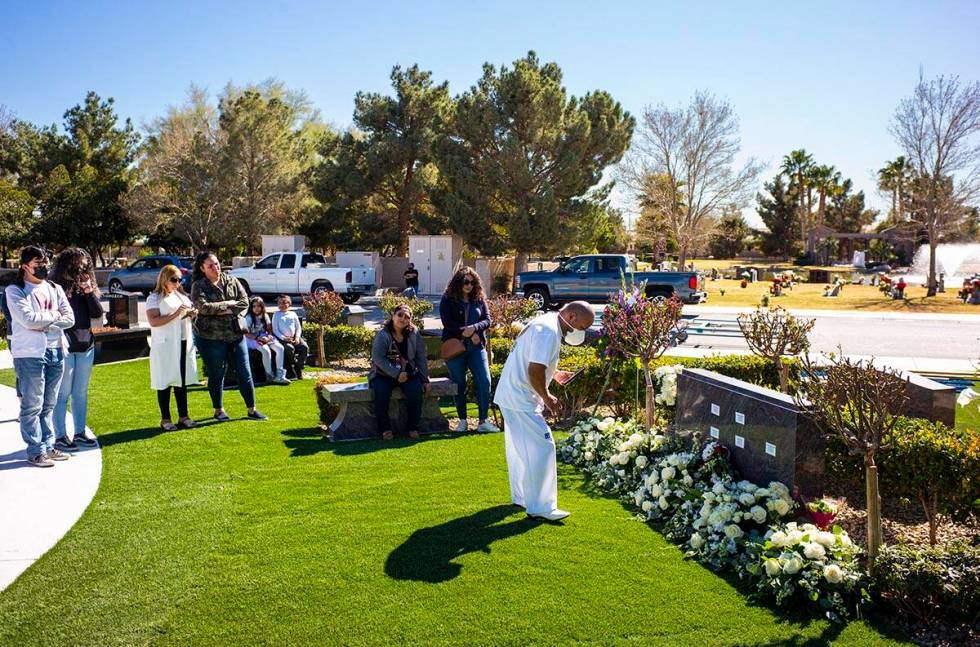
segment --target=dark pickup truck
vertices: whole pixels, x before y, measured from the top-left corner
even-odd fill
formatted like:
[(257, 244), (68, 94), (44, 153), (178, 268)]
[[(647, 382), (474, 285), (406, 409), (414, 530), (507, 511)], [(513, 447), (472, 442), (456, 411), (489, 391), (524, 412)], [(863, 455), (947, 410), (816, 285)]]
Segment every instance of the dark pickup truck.
[(694, 272), (636, 272), (633, 260), (627, 255), (583, 255), (570, 258), (553, 271), (522, 272), (515, 278), (515, 291), (536, 302), (542, 308), (575, 300), (583, 300), (595, 303), (604, 303), (621, 287), (621, 277), (624, 273), (628, 283), (644, 284), (647, 296), (679, 297), (684, 303), (699, 303), (706, 299), (706, 294), (701, 288), (698, 275)]

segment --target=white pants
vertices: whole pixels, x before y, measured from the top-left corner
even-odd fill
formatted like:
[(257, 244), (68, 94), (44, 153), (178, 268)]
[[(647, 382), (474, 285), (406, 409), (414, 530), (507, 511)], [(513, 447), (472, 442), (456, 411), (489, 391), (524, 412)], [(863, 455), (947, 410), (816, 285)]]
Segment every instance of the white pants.
[(529, 514), (542, 514), (557, 509), (557, 470), (555, 444), (549, 427), (542, 413), (513, 410), (501, 408), (505, 424), (504, 433), (505, 451), (513, 503), (523, 506)]
[[(267, 375), (271, 377), (278, 377), (284, 374), (284, 363), (285, 355), (284, 348), (278, 340), (273, 340), (271, 343), (263, 345), (251, 339), (247, 339), (248, 347), (258, 350), (261, 354), (263, 365)], [(275, 351), (276, 357), (276, 374), (272, 370), (272, 362), (271, 351)]]

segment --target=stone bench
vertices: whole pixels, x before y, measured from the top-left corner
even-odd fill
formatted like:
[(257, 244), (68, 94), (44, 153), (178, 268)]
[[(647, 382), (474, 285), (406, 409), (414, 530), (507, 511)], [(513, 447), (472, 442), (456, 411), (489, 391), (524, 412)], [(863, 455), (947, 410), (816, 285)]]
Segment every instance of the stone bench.
[[(380, 438), (377, 422), (373, 412), (373, 392), (367, 382), (347, 384), (326, 384), (319, 392), (319, 396), (327, 402), (340, 408), (332, 422), (321, 420), (327, 428), (329, 441), (344, 441)], [(449, 430), (449, 422), (441, 412), (438, 402), (440, 397), (455, 395), (458, 387), (446, 378), (432, 378), (430, 392), (424, 396), (421, 421), (418, 430), (420, 434), (427, 434), (445, 432)], [(390, 407), (396, 408), (391, 417), (395, 433), (406, 432), (407, 408), (402, 391), (397, 388), (393, 393)]]

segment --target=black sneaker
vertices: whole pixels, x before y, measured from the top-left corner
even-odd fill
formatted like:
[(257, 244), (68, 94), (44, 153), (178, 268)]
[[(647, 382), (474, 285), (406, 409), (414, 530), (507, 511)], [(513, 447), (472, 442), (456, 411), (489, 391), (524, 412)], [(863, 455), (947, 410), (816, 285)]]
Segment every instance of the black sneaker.
[(54, 448), (46, 454), (49, 459), (55, 461), (67, 461), (71, 456), (67, 453), (63, 452), (56, 448)]
[(88, 437), (84, 435), (76, 435), (74, 439), (75, 444), (85, 447), (93, 448), (98, 446), (98, 443), (96, 439)]
[(222, 412), (214, 416), (214, 419), (218, 422), (226, 422), (230, 421), (230, 417), (228, 416), (226, 412), (222, 411)]
[(75, 452), (79, 450), (79, 446), (72, 440), (69, 440), (67, 437), (55, 439), (54, 447), (62, 451), (69, 452)]
[(247, 414), (247, 418), (258, 421), (264, 421), (268, 420), (267, 416), (266, 416), (257, 410), (254, 411)]
[(30, 465), (38, 467), (53, 467), (55, 462), (46, 455), (42, 453), (36, 456), (27, 458), (27, 461)]

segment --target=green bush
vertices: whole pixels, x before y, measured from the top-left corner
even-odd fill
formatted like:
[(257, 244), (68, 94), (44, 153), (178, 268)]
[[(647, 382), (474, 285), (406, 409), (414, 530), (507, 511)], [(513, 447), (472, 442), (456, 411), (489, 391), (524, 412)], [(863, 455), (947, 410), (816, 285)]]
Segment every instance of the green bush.
[(975, 624), (980, 614), (980, 547), (963, 545), (958, 543), (940, 547), (920, 548), (904, 545), (883, 547), (877, 556), (873, 573), (874, 587), (880, 596), (892, 604), (902, 613), (926, 624), (939, 617)]
[[(967, 429), (952, 429), (941, 423), (917, 418), (901, 417), (890, 434), (883, 439), (883, 447), (876, 455), (882, 496), (906, 499), (920, 503), (930, 525), (930, 540), (934, 545), (940, 514), (959, 521), (980, 510), (980, 431)], [(861, 457), (849, 454), (839, 435), (828, 436), (825, 458), (828, 470), (832, 476), (859, 485), (864, 470)]]
[[(326, 361), (335, 361), (355, 357), (369, 356), (374, 337), (375, 331), (362, 327), (355, 327), (342, 325), (324, 327), (324, 352)], [(318, 356), (318, 347), (319, 341), (318, 326), (307, 323), (303, 325), (303, 336), (310, 347), (310, 358), (315, 361)]]

